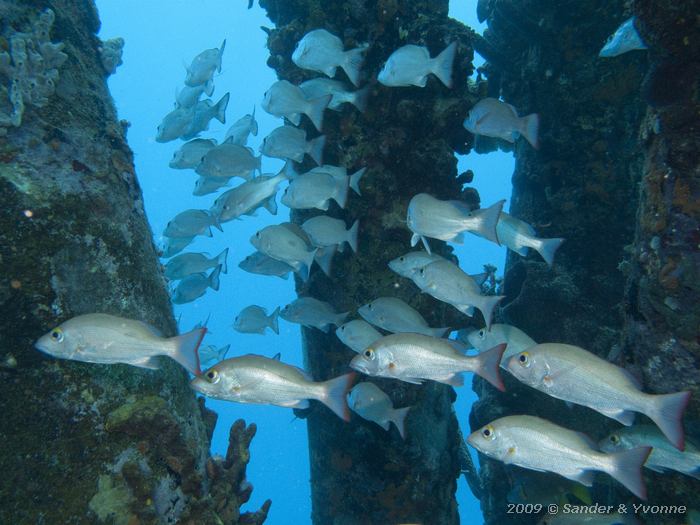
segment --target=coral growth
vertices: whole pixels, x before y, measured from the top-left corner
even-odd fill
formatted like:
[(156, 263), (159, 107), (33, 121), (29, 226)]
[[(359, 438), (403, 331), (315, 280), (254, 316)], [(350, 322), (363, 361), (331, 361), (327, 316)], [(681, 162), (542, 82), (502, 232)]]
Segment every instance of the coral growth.
[(98, 50), (100, 54), (100, 58), (105, 71), (110, 75), (114, 74), (119, 66), (123, 64), (122, 60), (123, 48), (125, 43), (123, 38), (119, 37), (104, 41)]

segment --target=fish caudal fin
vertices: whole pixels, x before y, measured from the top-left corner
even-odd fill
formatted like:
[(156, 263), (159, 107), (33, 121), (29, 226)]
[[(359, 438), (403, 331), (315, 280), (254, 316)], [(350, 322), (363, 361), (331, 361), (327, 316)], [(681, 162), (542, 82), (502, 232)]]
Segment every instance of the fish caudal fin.
[(337, 415), (346, 422), (350, 420), (350, 411), (346, 399), (346, 395), (351, 389), (357, 375), (353, 372), (321, 383), (322, 393), (318, 400), (322, 402)]
[(222, 265), (218, 265), (212, 272), (209, 276), (208, 281), (209, 281), (208, 286), (215, 291), (219, 291), (220, 279), (220, 274), (222, 270)]
[(496, 306), (505, 296), (480, 296), (480, 297), (473, 306), (480, 310), (484, 318), (486, 329), (490, 331), (490, 328), (493, 316), (493, 311)]
[(316, 138), (311, 140), (309, 144), (309, 149), (308, 153), (312, 158), (319, 166), (322, 165), (323, 151), (325, 145), (326, 139), (325, 135), (321, 135)]
[(522, 126), (520, 132), (531, 145), (534, 149), (539, 149), (539, 126), (540, 118), (538, 114), (534, 113), (521, 118)]
[(278, 207), (276, 201), (276, 193), (272, 195), (271, 195), (269, 199), (267, 199), (263, 205), (263, 207), (269, 211), (272, 215), (276, 215), (278, 211)]
[(349, 178), (344, 178), (346, 179), (336, 181), (336, 191), (334, 199), (343, 210), (347, 203), (349, 184)]
[(349, 182), (349, 186), (356, 194), (361, 196), (361, 192), (359, 188), (359, 182), (362, 177), (366, 171), (366, 168), (362, 168), (351, 175), (350, 174)]
[(472, 212), (473, 216), (479, 217), (479, 223), (477, 227), (476, 233), (488, 240), (492, 241), (499, 245), (501, 245), (497, 235), (497, 225), (505, 200), (502, 200), (497, 202), (488, 208), (476, 210)]
[(305, 266), (305, 271), (302, 269), (299, 273), (302, 279), (306, 282), (310, 275), (311, 268), (313, 264), (315, 258), (318, 251), (318, 247), (312, 251), (308, 253), (307, 259), (301, 263)]
[(319, 132), (322, 128), (323, 116), (324, 111), (328, 106), (332, 98), (332, 95), (324, 95), (324, 96), (317, 98), (308, 101), (309, 107), (306, 114)]
[(369, 97), (369, 86), (368, 86), (354, 92), (350, 101), (360, 112), (364, 113), (366, 110)]
[(565, 240), (566, 239), (560, 238), (552, 238), (548, 239), (540, 239), (536, 246), (534, 247), (537, 251), (542, 257), (548, 265), (550, 267), (552, 267), (555, 254), (558, 249)]
[(682, 423), (682, 417), (690, 398), (690, 391), (683, 391), (683, 392), (661, 395), (653, 395), (647, 409), (644, 413), (655, 423), (671, 443), (679, 450), (684, 450), (684, 433)]
[(359, 220), (356, 220), (348, 232), (347, 242), (354, 253), (357, 253), (358, 247)]
[(221, 272), (223, 273), (227, 273), (227, 257), (229, 249), (230, 248), (226, 248), (217, 256), (216, 260), (219, 266), (221, 266)]
[(361, 68), (365, 57), (363, 57), (366, 47), (361, 47), (344, 52), (344, 59), (341, 65), (342, 68), (345, 72), (349, 79), (356, 87), (359, 86), (361, 75)]
[(273, 331), (274, 333), (279, 334), (279, 325), (278, 321), (279, 317), (280, 307), (278, 306), (272, 313), (268, 318), (269, 322), (269, 326)]
[(641, 499), (646, 500), (647, 492), (642, 473), (642, 467), (653, 449), (650, 447), (639, 447), (632, 449), (610, 454), (611, 466), (608, 473), (634, 494)]
[(404, 407), (406, 408), (394, 409), (391, 416), (391, 421), (396, 427), (402, 439), (405, 439), (405, 420), (408, 413), (412, 407)]
[(332, 261), (337, 249), (335, 245), (333, 246), (319, 248), (314, 259), (326, 276), (330, 277), (332, 270)]
[(221, 122), (221, 123), (225, 123), (226, 119), (225, 118), (225, 114), (229, 100), (230, 94), (228, 91), (219, 101), (216, 105), (216, 113), (215, 118)]
[(198, 349), (207, 331), (206, 327), (202, 327), (181, 335), (173, 337), (168, 340), (172, 345), (172, 350), (168, 355), (190, 372), (195, 375), (201, 374), (200, 363)]
[(476, 360), (477, 367), (473, 371), (501, 391), (506, 391), (500, 373), (500, 362), (507, 345), (505, 343), (501, 343), (484, 352), (472, 357), (464, 357), (472, 363)]
[(433, 66), (432, 71), (446, 87), (451, 88), (453, 83), (452, 80), (452, 72), (454, 59), (457, 47), (457, 42), (452, 42), (449, 46), (438, 55), (433, 61)]

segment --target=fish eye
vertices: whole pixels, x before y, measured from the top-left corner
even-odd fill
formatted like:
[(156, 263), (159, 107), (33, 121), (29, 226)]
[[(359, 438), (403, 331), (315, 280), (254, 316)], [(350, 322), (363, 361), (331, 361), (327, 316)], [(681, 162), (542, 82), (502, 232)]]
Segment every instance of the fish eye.
[(495, 439), (495, 430), (493, 426), (489, 424), (485, 427), (484, 428), (481, 433), (484, 438), (491, 440)]
[(261, 237), (260, 232), (257, 232), (256, 234), (256, 238), (260, 239)]
[(341, 331), (345, 331), (345, 325), (344, 325), (340, 327), (340, 329)]
[(220, 380), (220, 376), (218, 372), (215, 370), (209, 370), (206, 374), (207, 379), (212, 383), (216, 384)]
[(478, 335), (480, 339), (484, 339), (485, 335), (485, 329), (481, 329), (478, 333)]
[(368, 305), (368, 309), (371, 310), (372, 310), (373, 306), (373, 303), (369, 303)]
[(368, 359), (373, 360), (375, 357), (375, 353), (373, 349), (371, 348), (367, 348), (363, 353), (364, 356)]
[(616, 434), (612, 434), (609, 439), (610, 441), (613, 445), (617, 445), (618, 444), (620, 440), (618, 436)]
[(423, 275), (425, 274), (425, 269), (423, 268), (422, 267), (419, 271), (420, 274)]
[(51, 331), (50, 336), (52, 340), (58, 343), (62, 343), (64, 339), (64, 335), (63, 331), (59, 328), (56, 328)]
[(518, 357), (518, 362), (524, 367), (529, 367), (531, 363), (530, 356), (529, 358), (530, 354), (527, 352), (522, 352)]
[(400, 262), (405, 262), (405, 257), (403, 256), (402, 255), (399, 259)]

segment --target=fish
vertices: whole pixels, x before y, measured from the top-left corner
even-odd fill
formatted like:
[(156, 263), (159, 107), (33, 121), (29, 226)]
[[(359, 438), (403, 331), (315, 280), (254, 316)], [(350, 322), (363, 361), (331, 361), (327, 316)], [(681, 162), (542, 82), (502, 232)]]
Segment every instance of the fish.
[(337, 313), (333, 307), (328, 303), (311, 297), (299, 297), (291, 303), (285, 306), (280, 313), (280, 317), (289, 322), (300, 324), (304, 326), (317, 328), (327, 333), (332, 325), (340, 326), (349, 314), (349, 312)]
[(195, 170), (198, 175), (206, 177), (227, 178), (238, 177), (247, 181), (254, 177), (255, 173), (261, 171), (261, 156), (256, 157), (250, 148), (225, 142), (209, 150)]
[(206, 50), (198, 54), (192, 61), (189, 67), (185, 68), (187, 72), (185, 80), (185, 85), (192, 87), (203, 84), (211, 80), (215, 72), (220, 72), (221, 70), (223, 52), (225, 48), (226, 40), (224, 40), (219, 48), (214, 48)]
[(185, 169), (196, 168), (201, 162), (203, 157), (213, 148), (218, 144), (215, 139), (206, 139), (196, 138), (184, 144), (174, 153), (172, 158), (169, 163), (169, 167), (175, 169)]
[(607, 452), (617, 452), (623, 450), (627, 450), (641, 446), (652, 446), (652, 451), (644, 466), (656, 472), (662, 473), (671, 470), (699, 479), (700, 479), (700, 450), (691, 441), (686, 441), (684, 450), (680, 451), (669, 443), (665, 436), (654, 425), (636, 425), (631, 427), (617, 429), (599, 442), (600, 450)]
[(460, 269), (457, 265), (447, 260), (431, 262), (413, 274), (412, 280), (421, 290), (439, 300), (450, 304), (458, 310), (468, 316), (472, 316), (475, 308), (482, 312), (487, 330), (490, 328), (494, 308), (506, 296), (486, 295), (481, 295), (481, 287), (475, 282), (473, 278)]
[(454, 386), (461, 386), (465, 383), (461, 372), (474, 372), (503, 392), (504, 388), (499, 372), (499, 363), (506, 345), (504, 343), (474, 357), (464, 355), (466, 346), (456, 341), (415, 333), (398, 333), (385, 336), (373, 343), (352, 359), (350, 367), (369, 376), (387, 377), (415, 384), (420, 384), (427, 379)]
[(426, 87), (428, 75), (432, 73), (448, 88), (452, 88), (452, 67), (457, 47), (457, 42), (452, 42), (436, 58), (431, 58), (427, 47), (408, 44), (394, 51), (387, 60), (377, 79), (382, 84), (390, 87), (411, 86)]
[(403, 277), (410, 278), (422, 267), (432, 262), (440, 260), (445, 260), (443, 257), (436, 254), (429, 253), (422, 250), (409, 252), (390, 261), (388, 265), (391, 270)]
[(192, 237), (163, 237), (162, 250), (161, 257), (169, 258), (175, 255), (181, 251), (186, 247), (193, 241), (195, 237), (191, 236)]
[(214, 91), (214, 84), (212, 78), (203, 84), (195, 86), (185, 86), (176, 93), (176, 107), (183, 108), (190, 108), (196, 105), (199, 101), (203, 93), (210, 98)]
[(531, 225), (502, 211), (499, 217), (496, 229), (498, 240), (508, 248), (522, 256), (527, 256), (529, 247), (536, 250), (549, 266), (552, 267), (555, 254), (565, 239), (561, 238), (539, 238)]
[(330, 205), (330, 201), (334, 200), (341, 209), (346, 207), (348, 192), (348, 180), (340, 180), (327, 173), (314, 173), (310, 172), (298, 176), (291, 180), (289, 186), (285, 189), (281, 198), (281, 203), (292, 209), (310, 209), (314, 208), (327, 211)]
[(581, 484), (567, 479), (553, 473), (538, 473), (517, 471), (512, 473), (509, 477), (512, 481), (512, 488), (507, 495), (507, 502), (517, 504), (538, 504), (544, 506), (552, 504), (563, 505), (578, 500), (587, 505), (593, 504), (590, 490)]
[(642, 393), (640, 382), (626, 370), (611, 363), (582, 348), (567, 344), (547, 343), (536, 345), (511, 357), (507, 363), (508, 371), (523, 383), (558, 399), (588, 407), (627, 426), (632, 425), (635, 412), (640, 412), (652, 420), (676, 448), (683, 451), (684, 435), (682, 424), (682, 416), (691, 396), (689, 391), (658, 395)]
[(313, 99), (308, 99), (300, 87), (293, 84), (286, 80), (278, 80), (265, 93), (261, 106), (265, 111), (274, 116), (286, 118), (297, 127), (301, 121), (301, 114), (306, 114), (318, 131), (322, 130), (323, 113), (333, 97), (329, 93)]
[(294, 64), (303, 69), (320, 72), (331, 78), (335, 76), (338, 67), (342, 68), (351, 82), (356, 86), (360, 85), (361, 68), (364, 60), (363, 55), (368, 46), (363, 46), (345, 51), (341, 39), (324, 29), (316, 29), (306, 33), (297, 44), (292, 55), (292, 60)]
[(228, 248), (226, 248), (220, 254), (212, 258), (208, 258), (204, 253), (187, 253), (178, 255), (170, 260), (165, 266), (165, 276), (170, 280), (177, 280), (182, 279), (188, 275), (204, 272), (210, 269), (220, 265), (222, 273), (227, 273), (227, 265), (226, 261), (228, 253)]
[(513, 415), (497, 419), (472, 433), (467, 440), (469, 444), (487, 456), (502, 462), (537, 471), (554, 472), (568, 479), (579, 482), (586, 486), (593, 486), (594, 471), (599, 471), (609, 474), (639, 498), (646, 499), (646, 489), (641, 471), (642, 466), (651, 452), (651, 447), (642, 447), (614, 454), (608, 454), (598, 451), (595, 443), (586, 435), (554, 424), (542, 418), (526, 415)]
[(91, 313), (74, 317), (62, 323), (38, 339), (34, 345), (37, 349), (54, 357), (91, 363), (106, 364), (121, 363), (143, 368), (159, 369), (158, 356), (166, 356), (174, 360), (191, 373), (200, 374), (200, 365), (197, 351), (207, 330), (202, 327), (178, 336), (166, 338), (158, 330), (144, 322), (103, 313)]
[(621, 24), (618, 28), (607, 40), (604, 46), (600, 51), (598, 56), (606, 58), (614, 57), (634, 50), (644, 50), (648, 49), (646, 45), (641, 38), (634, 25), (635, 17), (631, 17)]
[(306, 132), (301, 129), (285, 125), (274, 129), (263, 141), (260, 150), (263, 155), (274, 158), (289, 159), (298, 162), (302, 162), (306, 153), (319, 165), (322, 164), (322, 157), (326, 139), (325, 135), (321, 135), (309, 141), (306, 140)]
[(236, 187), (221, 194), (210, 208), (210, 212), (218, 217), (220, 223), (228, 222), (245, 215), (253, 215), (260, 206), (264, 207), (273, 215), (277, 214), (277, 209), (276, 197), (278, 185), (288, 177), (283, 173), (276, 175), (264, 175), (251, 179)]
[[(331, 245), (333, 246), (318, 247), (314, 260), (322, 270), (324, 274), (330, 277), (331, 275), (332, 264), (332, 260), (335, 254), (338, 250), (338, 245)], [(310, 247), (314, 246), (312, 243), (308, 243)]]
[(324, 215), (320, 215), (304, 221), (301, 227), (308, 235), (313, 245), (319, 247), (337, 246), (340, 251), (346, 242), (349, 245), (353, 252), (357, 253), (358, 243), (358, 236), (359, 222), (357, 219), (350, 228), (346, 230), (345, 221)]
[(228, 352), (230, 348), (230, 343), (218, 349), (213, 345), (208, 345), (199, 349), (199, 355), (202, 366), (206, 365), (210, 363), (215, 363), (223, 360)]
[(219, 278), (221, 271), (221, 266), (219, 265), (208, 275), (203, 272), (189, 275), (183, 278), (175, 288), (172, 295), (172, 302), (175, 304), (183, 304), (191, 302), (204, 295), (209, 287), (217, 292), (219, 288)]
[(343, 104), (349, 103), (356, 107), (360, 112), (365, 113), (370, 92), (368, 87), (353, 91), (343, 82), (322, 77), (318, 77), (301, 83), (299, 87), (303, 92), (307, 99), (316, 99), (324, 96), (331, 95), (331, 99), (327, 108), (336, 111), (341, 111)]
[(215, 193), (226, 186), (230, 186), (232, 177), (202, 177), (200, 176), (194, 184), (194, 189), (191, 194), (201, 198), (204, 195), (208, 195), (211, 193)]
[(157, 132), (155, 140), (160, 143), (170, 142), (184, 135), (191, 126), (194, 115), (194, 108), (184, 108), (180, 107), (173, 110), (166, 115), (157, 128)]
[(380, 297), (362, 306), (358, 309), (358, 313), (367, 321), (384, 330), (395, 333), (413, 332), (439, 338), (444, 336), (450, 328), (430, 328), (427, 322), (419, 312), (402, 300), (396, 297)]
[(233, 327), (237, 331), (242, 333), (261, 334), (265, 334), (265, 329), (269, 327), (274, 333), (279, 334), (278, 321), (280, 310), (279, 306), (268, 316), (265, 309), (256, 305), (251, 305), (246, 307), (235, 317)]
[(280, 277), (287, 280), (290, 272), (294, 272), (294, 268), (285, 262), (274, 259), (262, 253), (256, 251), (240, 262), (238, 266), (243, 270), (250, 273)]
[(168, 222), (163, 234), (164, 236), (169, 237), (187, 238), (202, 235), (212, 237), (211, 228), (212, 225), (221, 231), (223, 231), (217, 217), (206, 210), (202, 210), (188, 209), (175, 216), (172, 220)]
[(505, 200), (499, 201), (488, 208), (471, 210), (467, 204), (460, 201), (452, 200), (448, 201), (440, 200), (426, 193), (421, 193), (414, 196), (409, 202), (407, 214), (407, 226), (413, 233), (411, 240), (411, 247), (415, 246), (420, 239), (427, 252), (431, 253), (426, 237), (459, 243), (463, 243), (463, 232), (469, 231), (500, 245), (496, 228)]
[(255, 109), (254, 107), (252, 114), (247, 114), (239, 119), (227, 130), (223, 142), (227, 142), (232, 144), (236, 144), (242, 146), (246, 146), (249, 135), (257, 136), (258, 132), (258, 125), (255, 119)]
[(361, 353), (366, 348), (382, 337), (384, 336), (367, 322), (360, 319), (356, 319), (344, 323), (337, 328), (335, 333), (341, 342), (357, 353)]
[(519, 353), (537, 344), (537, 343), (521, 330), (514, 326), (506, 324), (492, 324), (489, 329), (483, 328), (476, 330), (472, 330), (465, 334), (461, 330), (458, 337), (463, 340), (465, 339), (471, 346), (480, 352), (488, 349), (498, 344), (505, 343), (507, 344), (506, 350), (503, 356), (501, 366), (505, 368), (510, 357)]
[(603, 512), (593, 514), (571, 513), (545, 514), (537, 523), (537, 525), (639, 525), (640, 523), (636, 517), (632, 514), (622, 514), (618, 512), (613, 512), (609, 513)]
[(405, 439), (405, 420), (408, 413), (412, 407), (408, 407), (395, 409), (391, 400), (386, 393), (373, 383), (367, 381), (355, 385), (348, 395), (348, 404), (350, 409), (368, 421), (372, 421), (388, 431), (392, 422), (395, 425), (402, 439)]
[(352, 386), (355, 374), (350, 373), (322, 382), (314, 382), (307, 372), (297, 367), (283, 363), (278, 360), (256, 355), (248, 354), (243, 356), (227, 359), (215, 365), (191, 381), (190, 385), (196, 391), (210, 398), (252, 404), (263, 404), (302, 409), (309, 408), (308, 400), (314, 399), (323, 403), (344, 421), (349, 421), (350, 415), (345, 396)]
[(517, 138), (522, 135), (535, 149), (539, 149), (539, 126), (540, 118), (538, 114), (533, 113), (523, 117), (519, 117), (516, 109), (511, 105), (497, 99), (489, 97), (481, 100), (472, 107), (463, 123), (463, 127), (472, 134), (498, 138), (514, 143)]
[[(347, 184), (349, 188), (353, 190), (357, 195), (361, 195), (361, 191), (359, 187), (359, 182), (366, 172), (366, 168), (362, 168), (348, 176), (347, 173), (347, 169), (344, 167), (328, 165), (325, 164), (311, 169), (307, 173), (324, 173), (329, 174), (337, 180), (339, 184), (342, 183)], [(295, 179), (298, 174), (290, 176), (290, 179)]]
[(225, 114), (231, 93), (227, 93), (215, 104), (209, 99), (197, 102), (193, 109), (192, 118), (189, 125), (185, 131), (181, 136), (182, 139), (187, 140), (193, 139), (200, 133), (209, 129), (209, 123), (214, 117), (223, 124), (225, 124)]
[(297, 230), (289, 222), (280, 224), (268, 226), (255, 233), (250, 239), (251, 244), (259, 251), (272, 258), (289, 264), (304, 280), (308, 279), (317, 249), (310, 249), (305, 234), (302, 229), (301, 236)]

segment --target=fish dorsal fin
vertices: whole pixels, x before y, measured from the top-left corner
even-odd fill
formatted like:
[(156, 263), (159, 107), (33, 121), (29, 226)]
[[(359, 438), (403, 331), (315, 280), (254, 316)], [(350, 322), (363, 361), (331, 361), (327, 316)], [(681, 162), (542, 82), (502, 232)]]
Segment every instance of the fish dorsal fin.
[(281, 353), (279, 352), (272, 357), (273, 360), (281, 361)]

